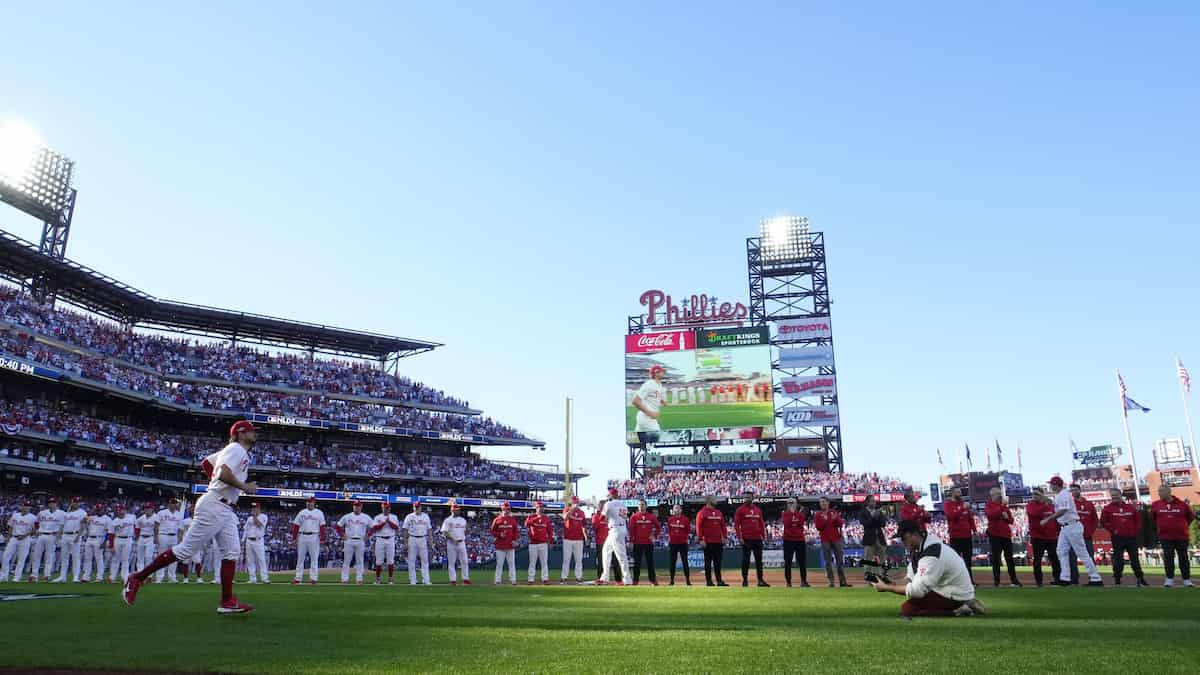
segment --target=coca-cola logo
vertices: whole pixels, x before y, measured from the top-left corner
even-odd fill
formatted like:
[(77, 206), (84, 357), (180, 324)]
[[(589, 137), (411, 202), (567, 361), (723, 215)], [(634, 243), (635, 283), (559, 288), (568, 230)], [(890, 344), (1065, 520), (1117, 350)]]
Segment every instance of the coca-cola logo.
[(636, 345), (641, 348), (666, 348), (675, 346), (675, 333), (660, 333), (654, 334), (640, 335), (636, 341)]
[(626, 353), (645, 353), (688, 350), (695, 349), (696, 343), (695, 333), (691, 331), (676, 331), (672, 332), (663, 332), (626, 335)]

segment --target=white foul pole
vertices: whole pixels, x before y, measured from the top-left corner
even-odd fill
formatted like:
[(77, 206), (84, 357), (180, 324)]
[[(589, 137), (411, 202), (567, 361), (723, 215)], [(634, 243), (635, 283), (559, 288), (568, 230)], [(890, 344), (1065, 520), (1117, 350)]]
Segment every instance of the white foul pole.
[(1126, 404), (1126, 393), (1123, 386), (1121, 377), (1118, 368), (1117, 372), (1119, 387), (1119, 400), (1127, 446), (1130, 457), (1134, 485), (1135, 501), (1141, 501), (1141, 495), (1139, 486), (1140, 482), (1140, 477), (1138, 473), (1135, 454), (1128, 419)]
[(1189, 404), (1184, 379), (1182, 376), (1183, 367), (1177, 354), (1176, 358), (1177, 376), (1179, 383), (1185, 418), (1186, 426), (1189, 437), (1191, 458), (1194, 469), (1200, 470), (1200, 466), (1197, 459), (1197, 451), (1190, 414)]

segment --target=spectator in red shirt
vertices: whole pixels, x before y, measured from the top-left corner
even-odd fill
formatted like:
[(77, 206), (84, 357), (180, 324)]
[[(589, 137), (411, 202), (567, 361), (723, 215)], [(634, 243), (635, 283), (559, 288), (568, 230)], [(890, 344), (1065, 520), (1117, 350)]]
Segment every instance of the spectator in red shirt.
[(713, 577), (717, 578), (715, 586), (729, 586), (722, 580), (722, 564), (723, 550), (727, 536), (725, 518), (721, 511), (715, 507), (716, 499), (712, 496), (707, 496), (705, 506), (698, 513), (696, 519), (697, 538), (704, 548), (706, 586), (714, 586)]
[(539, 564), (541, 568), (541, 583), (545, 585), (549, 584), (548, 555), (549, 544), (552, 538), (552, 523), (548, 517), (543, 514), (544, 504), (540, 501), (535, 503), (535, 513), (526, 518), (525, 524), (529, 537), (529, 547), (528, 584), (534, 585)]
[(509, 578), (513, 586), (517, 585), (514, 548), (518, 533), (518, 524), (516, 519), (510, 514), (510, 504), (506, 501), (501, 504), (501, 513), (493, 521), (491, 525), (491, 532), (495, 542), (496, 561), (495, 584), (501, 585), (504, 565), (507, 561), (509, 569)]
[(806, 520), (804, 511), (799, 509), (797, 499), (789, 497), (786, 509), (782, 515), (783, 534), (784, 570), (787, 587), (792, 587), (792, 567), (794, 559), (799, 570), (802, 588), (810, 587), (807, 581), (807, 552), (805, 526)]
[(1194, 585), (1190, 578), (1190, 562), (1188, 558), (1189, 527), (1195, 516), (1191, 506), (1172, 495), (1170, 486), (1162, 485), (1158, 489), (1159, 499), (1151, 504), (1151, 513), (1156, 525), (1158, 537), (1162, 548), (1166, 579), (1163, 587), (1174, 587), (1175, 562), (1173, 558), (1177, 555), (1184, 586), (1190, 587)]
[(901, 507), (899, 517), (900, 522), (910, 521), (915, 522), (920, 526), (922, 530), (925, 530), (931, 522), (931, 517), (917, 501), (917, 497), (915, 491), (911, 488), (904, 490), (904, 503)]
[(820, 536), (825, 568), (829, 587), (834, 587), (834, 564), (836, 568), (840, 587), (851, 587), (845, 578), (843, 553), (844, 549), (842, 532), (843, 522), (840, 513), (831, 509), (829, 498), (822, 497), (819, 502), (820, 510), (814, 517), (814, 524)]
[(985, 507), (985, 515), (987, 522), (987, 531), (990, 547), (990, 556), (995, 588), (1000, 586), (1000, 576), (1001, 556), (1006, 563), (1011, 586), (1017, 588), (1022, 586), (1017, 577), (1013, 558), (1012, 543), (1012, 531), (1013, 517), (1010, 509), (1004, 502), (1001, 488), (995, 487), (989, 491), (989, 501)]
[(640, 499), (638, 505), (638, 511), (629, 518), (629, 527), (631, 534), (634, 555), (632, 575), (633, 579), (633, 585), (638, 585), (640, 577), (641, 563), (645, 560), (648, 579), (651, 585), (658, 586), (657, 582), (653, 556), (653, 543), (661, 531), (660, 522), (654, 514), (648, 512), (646, 499)]
[[(594, 533), (594, 539), (597, 581), (602, 578), (603, 568), (603, 549), (608, 533), (608, 528), (607, 521), (603, 512), (607, 500), (602, 499), (597, 503), (597, 508), (591, 518), (591, 521)], [(620, 576), (620, 565), (616, 565), (612, 568), (617, 570), (617, 581), (624, 581)]]
[[(973, 554), (973, 535), (975, 527), (975, 517), (969, 504), (964, 502), (961, 488), (953, 488), (943, 507), (944, 512), (947, 522), (950, 547), (963, 559), (973, 584), (975, 584), (973, 576), (972, 560)], [(919, 516), (914, 519), (920, 520)]]
[(1042, 488), (1034, 488), (1033, 499), (1027, 503), (1026, 508), (1035, 581), (1038, 587), (1043, 587), (1043, 577), (1042, 562), (1045, 555), (1051, 560), (1052, 580), (1058, 580), (1060, 576), (1060, 564), (1057, 552), (1057, 542), (1060, 528), (1058, 522), (1052, 519), (1046, 525), (1041, 522), (1056, 512), (1053, 503)]
[(1131, 567), (1135, 575), (1137, 588), (1148, 586), (1144, 578), (1139, 558), (1137, 538), (1141, 528), (1141, 515), (1139, 506), (1125, 501), (1122, 492), (1116, 488), (1109, 488), (1110, 501), (1101, 512), (1100, 521), (1102, 525), (1110, 534), (1112, 542), (1112, 565), (1115, 585), (1120, 585), (1125, 563), (1125, 553), (1129, 558)]
[(745, 499), (744, 504), (736, 510), (734, 519), (735, 531), (742, 544), (742, 587), (748, 586), (748, 577), (751, 554), (754, 557), (758, 587), (769, 587), (763, 576), (762, 554), (765, 531), (765, 525), (760, 507), (754, 505), (754, 494), (748, 490), (744, 495)]
[(572, 496), (569, 504), (563, 516), (563, 555), (560, 584), (566, 584), (573, 557), (574, 561), (576, 583), (582, 583), (583, 548), (586, 540), (586, 530), (585, 525), (587, 518), (579, 506), (579, 500), (577, 496)]
[[(1085, 546), (1091, 556), (1095, 559), (1093, 539), (1095, 533), (1099, 526), (1098, 514), (1093, 504), (1082, 497), (1081, 486), (1074, 482), (1070, 488), (1083, 531), (1083, 538)], [(1078, 562), (1073, 550), (1069, 554), (1070, 575), (1072, 584), (1079, 584), (1078, 569)]]
[(668, 539), (670, 555), (669, 572), (670, 578), (669, 585), (675, 585), (676, 569), (676, 556), (682, 561), (683, 575), (687, 586), (691, 586), (688, 556), (688, 548), (691, 525), (690, 520), (683, 514), (681, 505), (676, 505), (672, 508), (671, 515), (667, 521)]

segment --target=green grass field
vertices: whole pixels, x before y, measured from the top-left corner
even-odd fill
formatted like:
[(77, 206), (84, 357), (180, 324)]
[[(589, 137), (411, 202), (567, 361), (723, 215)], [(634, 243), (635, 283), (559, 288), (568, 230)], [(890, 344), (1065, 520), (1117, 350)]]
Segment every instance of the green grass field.
[[(661, 409), (659, 422), (662, 430), (691, 429), (717, 427), (733, 427), (774, 426), (774, 410), (772, 402), (757, 402), (753, 403), (693, 405), (681, 406), (666, 406)], [(637, 409), (632, 406), (627, 406), (627, 433), (635, 430)]]
[(219, 589), (213, 584), (148, 586), (133, 609), (120, 604), (117, 585), (3, 584), (0, 593), (82, 593), (84, 598), (0, 601), (0, 665), (21, 670), (52, 667), (88, 669), (313, 673), (410, 672), (561, 673), (824, 672), (865, 673), (930, 672), (1087, 673), (1196, 672), (1200, 651), (1200, 591), (1188, 589), (1078, 588), (980, 589), (990, 615), (972, 618), (899, 620), (895, 612), (902, 598), (860, 586), (847, 589), (657, 587), (492, 587), (490, 570), (479, 570), (474, 587), (344, 586), (334, 583), (293, 588), (282, 574), (272, 586), (236, 585), (238, 596), (259, 608), (247, 616), (219, 616), (214, 612)]

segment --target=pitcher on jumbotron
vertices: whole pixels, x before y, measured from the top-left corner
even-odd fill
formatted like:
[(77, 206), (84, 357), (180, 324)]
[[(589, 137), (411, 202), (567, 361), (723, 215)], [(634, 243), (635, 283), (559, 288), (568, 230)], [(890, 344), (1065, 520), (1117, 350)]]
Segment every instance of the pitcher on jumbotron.
[(666, 404), (665, 397), (665, 390), (662, 384), (666, 374), (665, 369), (662, 365), (656, 364), (649, 368), (649, 378), (639, 388), (631, 403), (637, 410), (635, 430), (641, 443), (657, 443), (661, 429), (659, 422), (660, 410)]

